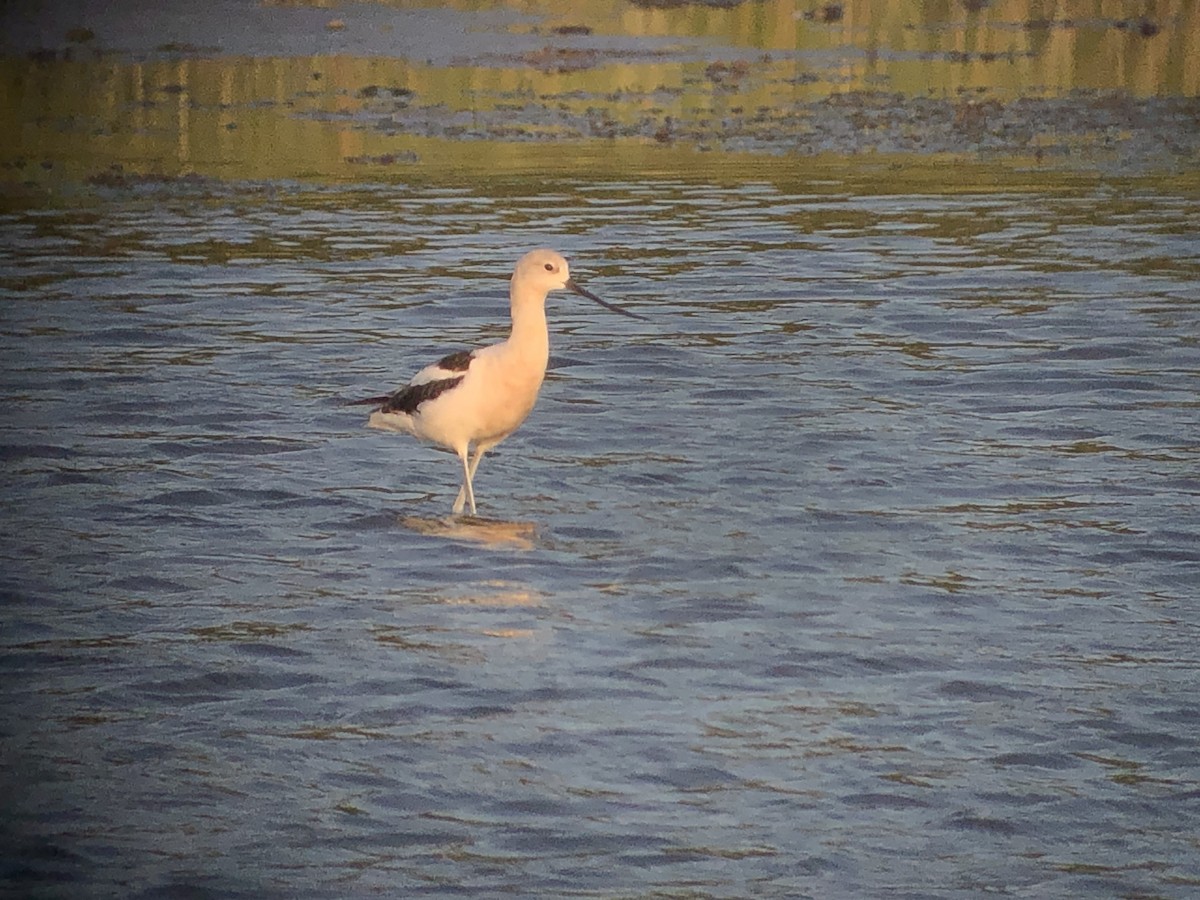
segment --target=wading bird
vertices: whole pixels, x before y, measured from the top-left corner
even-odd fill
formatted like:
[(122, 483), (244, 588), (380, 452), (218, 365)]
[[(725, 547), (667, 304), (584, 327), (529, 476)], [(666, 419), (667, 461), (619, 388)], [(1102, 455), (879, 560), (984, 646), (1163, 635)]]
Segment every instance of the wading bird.
[(452, 508), (457, 515), (466, 507), (476, 514), (473, 478), (482, 456), (514, 432), (532, 411), (543, 381), (549, 356), (549, 338), (544, 306), (548, 293), (566, 288), (615, 312), (637, 319), (645, 318), (608, 303), (572, 281), (566, 259), (551, 249), (537, 249), (525, 254), (516, 264), (510, 286), (512, 328), (508, 339), (500, 343), (473, 350), (455, 352), (418, 372), (407, 385), (388, 395), (353, 402), (376, 405), (367, 423), (370, 428), (407, 433), (452, 450), (462, 460), (463, 482)]

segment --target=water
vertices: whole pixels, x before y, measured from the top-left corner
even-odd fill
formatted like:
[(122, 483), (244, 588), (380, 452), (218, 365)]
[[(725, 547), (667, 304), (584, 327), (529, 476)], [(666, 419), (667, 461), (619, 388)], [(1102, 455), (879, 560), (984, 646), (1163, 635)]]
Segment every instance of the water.
[[(933, 193), (815, 173), (810, 180), (557, 182), (516, 179), (474, 186), (229, 186), (167, 182), (93, 193), (88, 203), (8, 212), (0, 219), (3, 272), (3, 772), (5, 896), (243, 897), (476, 896), (714, 897), (1191, 895), (1200, 881), (1198, 526), (1200, 202), (1167, 184), (1066, 179), (1051, 191), (1020, 180)], [(503, 336), (505, 276), (521, 251), (544, 243), (566, 251), (581, 283), (651, 319), (635, 323), (563, 294), (551, 298), (552, 370), (532, 419), (482, 465), (475, 484), (485, 522), (468, 528), (447, 520), (460, 472), (454, 458), (402, 437), (371, 432), (343, 401), (395, 387), (439, 353)]]

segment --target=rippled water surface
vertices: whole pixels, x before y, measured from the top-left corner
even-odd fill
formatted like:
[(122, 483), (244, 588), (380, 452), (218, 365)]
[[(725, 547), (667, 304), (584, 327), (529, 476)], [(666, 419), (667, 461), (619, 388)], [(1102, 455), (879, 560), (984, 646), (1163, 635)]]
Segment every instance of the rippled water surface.
[[(1192, 193), (1087, 180), (1050, 191), (1001, 184), (955, 192), (887, 191), (818, 176), (804, 183), (506, 182), (480, 187), (220, 187), (173, 182), (97, 193), (82, 205), (3, 214), (3, 630), (3, 889), (13, 896), (251, 897), (466, 896), (1191, 896), (1200, 884), (1199, 614), (1200, 380), (1200, 203)], [(568, 253), (580, 282), (650, 319), (635, 323), (565, 294), (551, 298), (552, 368), (534, 416), (479, 469), (480, 522), (451, 520), (457, 460), (405, 437), (368, 431), (350, 399), (391, 389), (441, 353), (504, 336), (506, 275), (521, 251), (548, 243)]]

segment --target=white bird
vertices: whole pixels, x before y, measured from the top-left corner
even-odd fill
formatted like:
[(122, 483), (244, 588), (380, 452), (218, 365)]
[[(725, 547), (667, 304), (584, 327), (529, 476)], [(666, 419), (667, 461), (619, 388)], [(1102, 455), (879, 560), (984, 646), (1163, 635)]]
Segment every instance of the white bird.
[(452, 450), (461, 459), (464, 479), (452, 509), (458, 515), (468, 505), (472, 516), (477, 512), (472, 480), (483, 455), (513, 433), (533, 410), (549, 359), (549, 340), (544, 303), (550, 291), (569, 289), (615, 312), (637, 319), (645, 318), (608, 303), (578, 285), (571, 279), (567, 260), (551, 249), (536, 249), (524, 255), (515, 266), (510, 286), (512, 328), (507, 341), (477, 349), (455, 352), (418, 372), (407, 385), (391, 394), (352, 402), (379, 405), (367, 421), (370, 428), (407, 433)]

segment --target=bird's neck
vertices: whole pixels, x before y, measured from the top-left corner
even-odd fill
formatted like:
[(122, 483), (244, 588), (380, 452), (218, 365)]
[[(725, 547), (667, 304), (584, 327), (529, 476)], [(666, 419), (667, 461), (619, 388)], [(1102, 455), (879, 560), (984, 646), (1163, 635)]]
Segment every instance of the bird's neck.
[(549, 355), (549, 347), (547, 323), (543, 303), (517, 302), (515, 298), (512, 304), (512, 329), (508, 342), (510, 352), (518, 353), (530, 366), (538, 366), (544, 371)]

